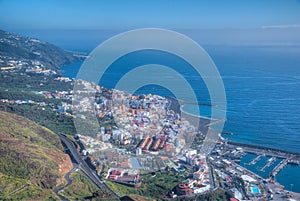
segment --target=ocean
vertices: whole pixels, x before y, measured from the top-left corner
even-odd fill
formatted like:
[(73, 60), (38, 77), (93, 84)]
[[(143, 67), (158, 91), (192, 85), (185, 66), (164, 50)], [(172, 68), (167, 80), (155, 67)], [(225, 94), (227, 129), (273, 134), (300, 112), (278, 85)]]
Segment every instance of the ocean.
[[(227, 101), (227, 120), (225, 124), (224, 131), (232, 132), (232, 135), (224, 135), (224, 137), (235, 141), (277, 148), (291, 151), (300, 152), (300, 55), (300, 46), (283, 45), (263, 46), (203, 45), (203, 47), (211, 57), (215, 63), (223, 80), (226, 91)], [(114, 87), (117, 81), (129, 70), (135, 66), (151, 63), (156, 63), (168, 66), (178, 70), (192, 85), (200, 102), (209, 103), (210, 99), (206, 88), (201, 78), (196, 78), (187, 72), (188, 64), (171, 55), (161, 52), (147, 50), (130, 54), (118, 60), (109, 68), (100, 84), (106, 87)], [(288, 189), (290, 189), (292, 183), (294, 191), (300, 192), (300, 166), (288, 166), (277, 175), (276, 179)], [(63, 48), (88, 53), (102, 41), (85, 39), (83, 43), (75, 37), (70, 38), (68, 43), (55, 39), (49, 40)], [(158, 94), (164, 96), (172, 96), (172, 93), (163, 87), (153, 85), (140, 88), (137, 93), (147, 93)], [(61, 67), (64, 76), (75, 78), (78, 70), (83, 62), (78, 62)], [(200, 113), (204, 116), (210, 116), (211, 108), (204, 106), (200, 106)], [(188, 112), (194, 113), (196, 106), (189, 105), (183, 108)], [(166, 77), (166, 79), (172, 79), (172, 77)], [(265, 175), (258, 171), (259, 174)], [(181, 86), (176, 86), (180, 89)]]
[[(224, 137), (241, 142), (273, 147), (291, 151), (300, 152), (300, 89), (300, 56), (300, 47), (285, 47), (280, 46), (268, 47), (251, 47), (209, 46), (205, 48), (214, 61), (220, 73), (224, 83), (227, 99), (227, 120), (225, 124), (224, 131), (228, 131), (234, 134), (224, 136)], [(131, 54), (120, 59), (113, 63), (101, 81), (100, 84), (106, 87), (113, 88), (118, 80), (129, 70), (133, 68), (132, 66), (138, 66), (153, 62), (174, 67), (174, 69), (180, 69), (186, 80), (190, 82), (194, 89), (201, 103), (210, 103), (210, 99), (206, 87), (201, 79), (197, 79), (188, 72), (184, 72), (185, 63), (165, 53), (148, 50)], [(154, 93), (165, 96), (172, 95), (169, 91), (162, 87), (153, 85), (139, 89), (138, 93)], [(62, 67), (63, 75), (70, 77), (76, 77), (78, 70), (83, 62), (78, 62)], [(210, 107), (204, 106), (199, 108), (202, 116), (210, 116)], [(183, 107), (187, 112), (194, 113), (196, 106), (190, 105)], [(171, 76), (165, 79), (172, 79)]]

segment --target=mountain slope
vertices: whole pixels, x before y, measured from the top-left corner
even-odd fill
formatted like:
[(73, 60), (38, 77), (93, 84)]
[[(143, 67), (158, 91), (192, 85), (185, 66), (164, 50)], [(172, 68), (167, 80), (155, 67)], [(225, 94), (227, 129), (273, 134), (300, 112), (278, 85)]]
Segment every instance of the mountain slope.
[(15, 34), (0, 30), (0, 55), (3, 56), (8, 57), (12, 59), (19, 59), (36, 60), (40, 62), (45, 66), (50, 69), (56, 70), (60, 68), (63, 64), (71, 63), (76, 61), (82, 59), (81, 56), (68, 51), (66, 51), (52, 44), (35, 39)]
[(68, 156), (63, 153), (60, 140), (56, 134), (45, 128), (40, 126), (29, 120), (23, 117), (4, 112), (0, 112), (0, 196), (0, 200), (13, 199), (19, 200), (24, 199), (43, 200), (50, 197), (54, 198), (55, 197), (52, 191), (56, 186), (62, 183), (64, 174), (72, 168), (72, 164)]

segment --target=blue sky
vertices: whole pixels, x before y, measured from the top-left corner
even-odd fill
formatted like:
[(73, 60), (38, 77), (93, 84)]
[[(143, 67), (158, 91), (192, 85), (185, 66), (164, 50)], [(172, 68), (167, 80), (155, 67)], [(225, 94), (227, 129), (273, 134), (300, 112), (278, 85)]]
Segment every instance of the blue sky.
[(122, 29), (150, 27), (156, 27), (177, 29), (246, 28), (255, 28), (265, 26), (300, 26), (300, 0), (252, 0), (246, 1), (228, 0), (224, 1), (220, 0), (205, 1), (197, 0), (146, 0), (100, 0), (98, 1), (90, 0), (0, 0), (0, 28), (9, 30), (14, 29)]

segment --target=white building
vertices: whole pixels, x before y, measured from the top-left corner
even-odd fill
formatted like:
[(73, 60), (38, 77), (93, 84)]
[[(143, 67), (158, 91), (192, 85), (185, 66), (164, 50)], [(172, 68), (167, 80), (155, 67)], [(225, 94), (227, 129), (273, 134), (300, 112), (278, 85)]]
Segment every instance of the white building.
[(142, 149), (141, 148), (137, 148), (136, 151), (136, 155), (142, 155)]
[(194, 194), (204, 193), (205, 192), (209, 190), (210, 189), (210, 185), (208, 185), (204, 187), (199, 188), (201, 187), (195, 187), (193, 188), (194, 192)]

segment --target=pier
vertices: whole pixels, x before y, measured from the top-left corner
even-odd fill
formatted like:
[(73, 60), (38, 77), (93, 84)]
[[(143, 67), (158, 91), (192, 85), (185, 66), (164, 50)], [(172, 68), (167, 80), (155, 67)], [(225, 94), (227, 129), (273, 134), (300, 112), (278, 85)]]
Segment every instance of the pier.
[(253, 159), (253, 160), (248, 163), (248, 165), (254, 165), (261, 159), (263, 155), (258, 155), (258, 156)]
[(287, 158), (280, 163), (273, 169), (271, 173), (270, 172), (271, 177), (275, 177), (287, 164), (291, 164), (300, 165), (300, 161), (299, 160), (295, 160), (294, 157), (289, 157), (291, 158)]
[(286, 159), (282, 161), (271, 171), (270, 176), (273, 177), (274, 177), (287, 165), (289, 160), (291, 159), (289, 158)]
[(288, 162), (289, 164), (300, 165), (300, 160), (290, 159)]
[(276, 160), (276, 157), (271, 157), (273, 158), (268, 159), (267, 163), (259, 170), (262, 171), (264, 172), (266, 168), (270, 167)]

